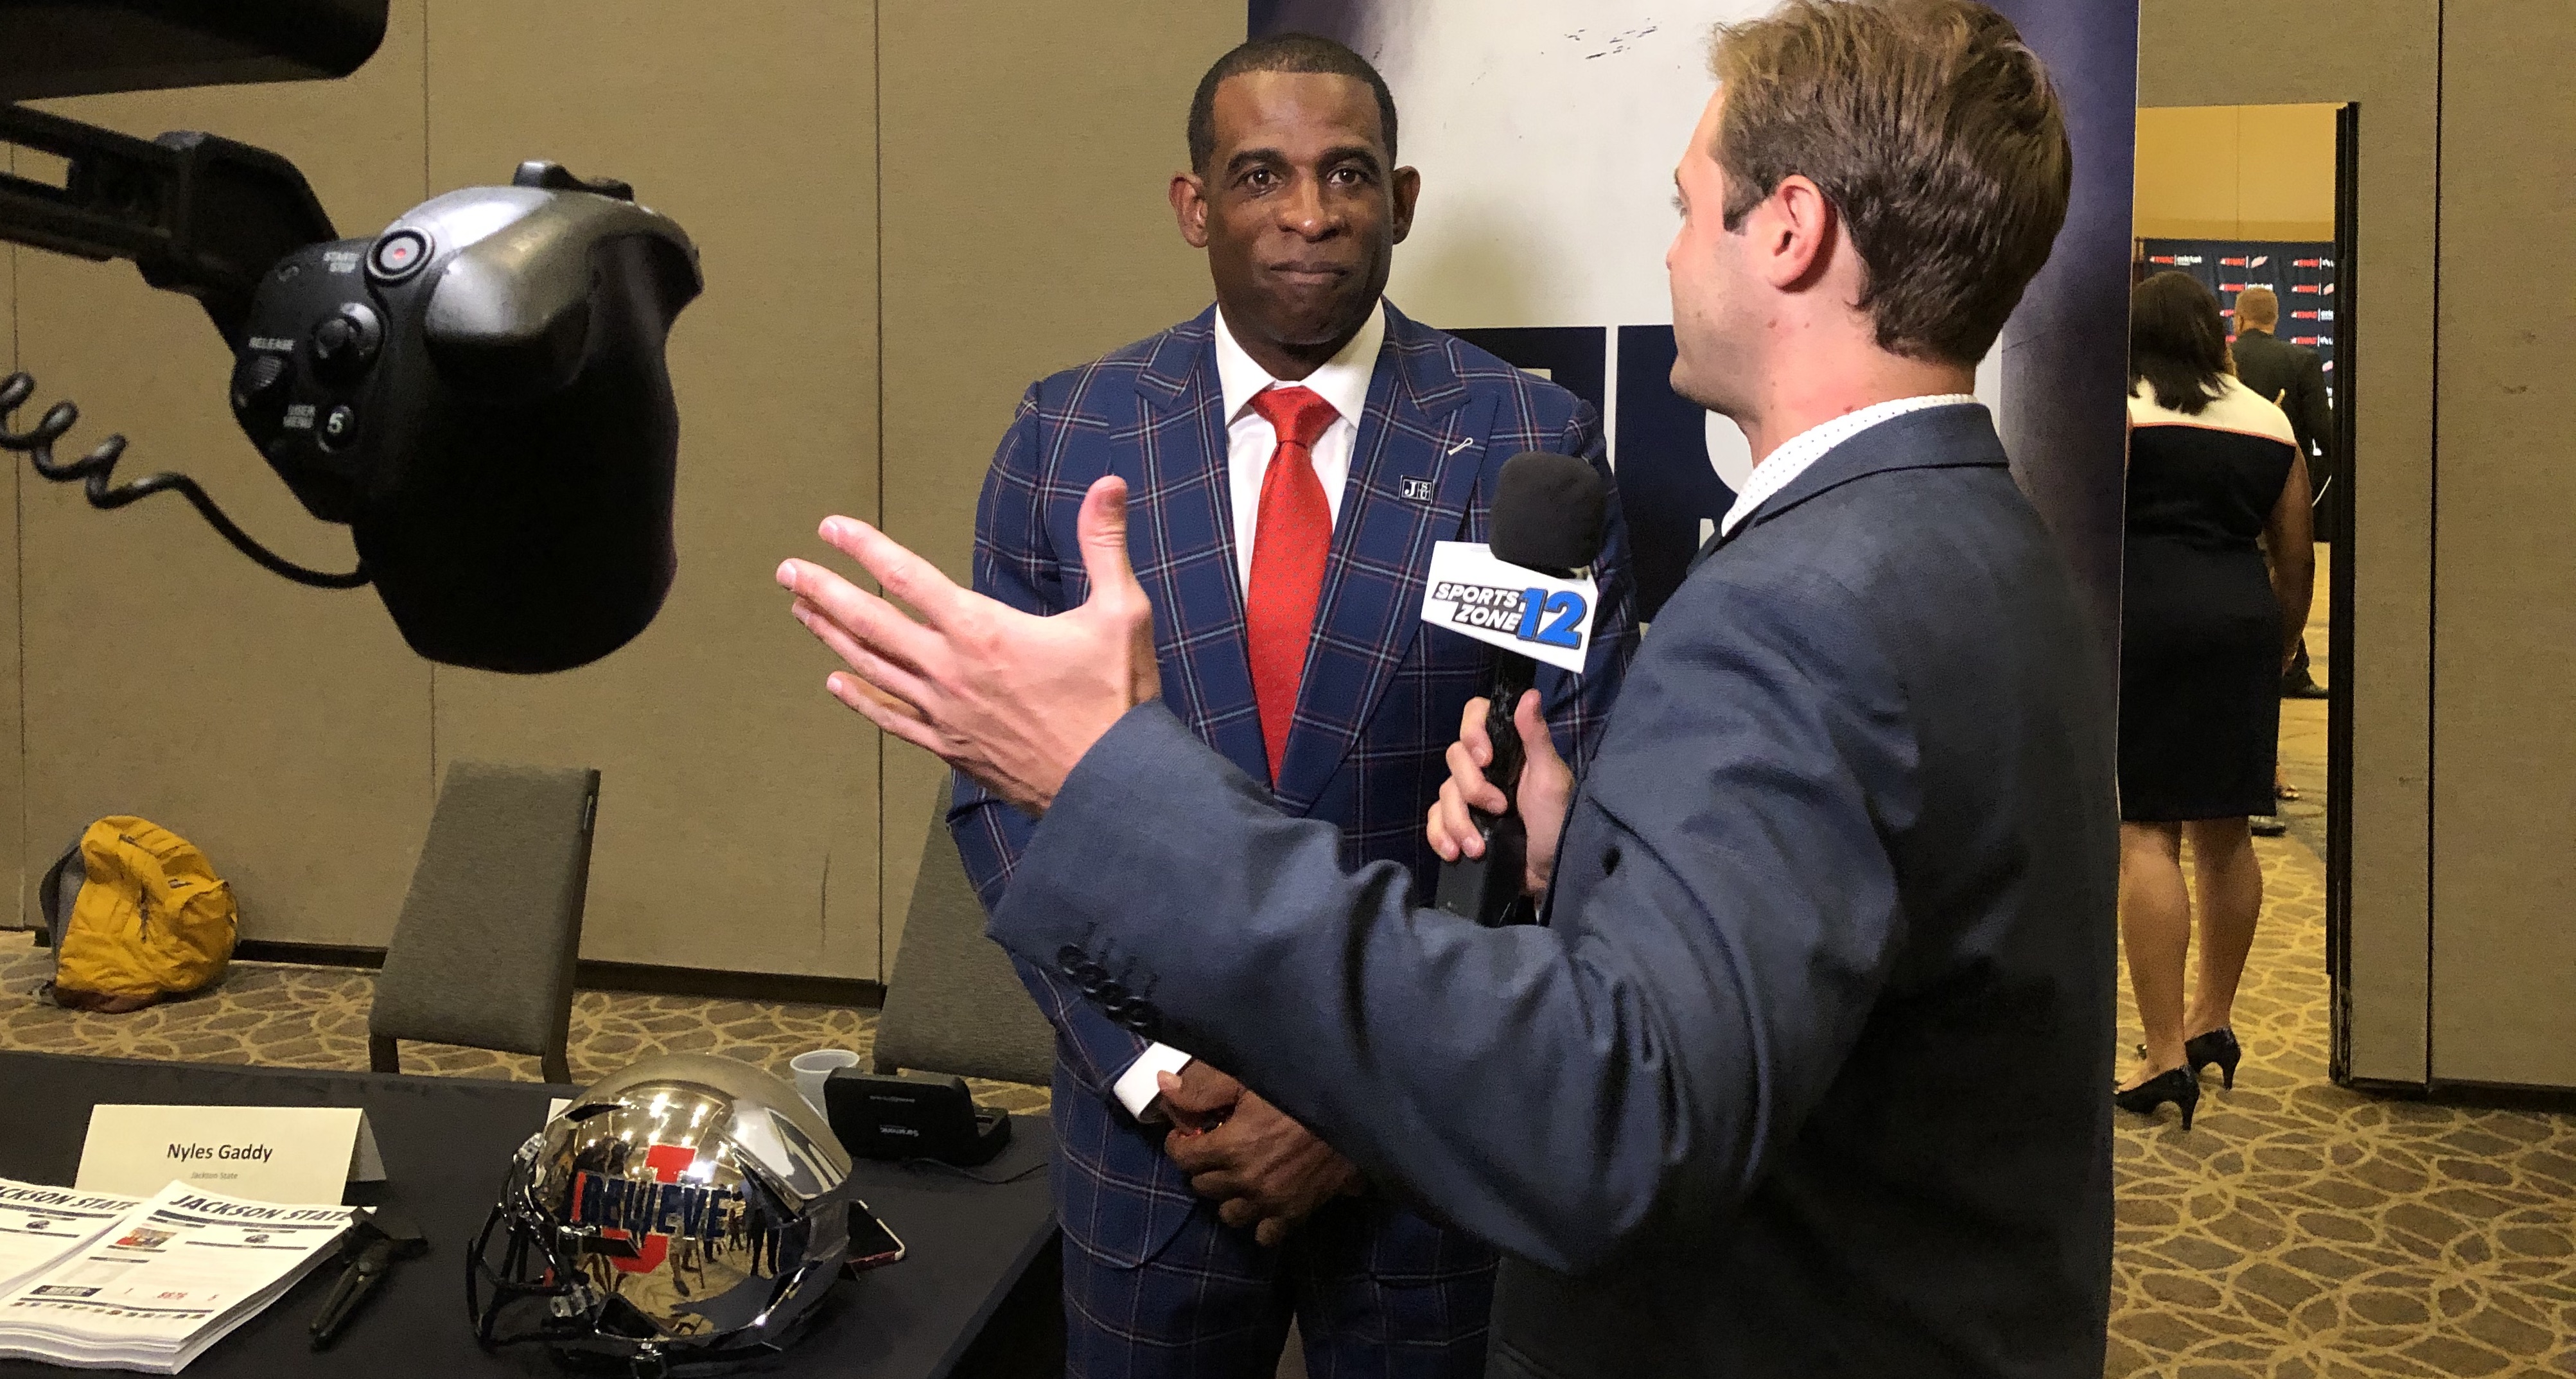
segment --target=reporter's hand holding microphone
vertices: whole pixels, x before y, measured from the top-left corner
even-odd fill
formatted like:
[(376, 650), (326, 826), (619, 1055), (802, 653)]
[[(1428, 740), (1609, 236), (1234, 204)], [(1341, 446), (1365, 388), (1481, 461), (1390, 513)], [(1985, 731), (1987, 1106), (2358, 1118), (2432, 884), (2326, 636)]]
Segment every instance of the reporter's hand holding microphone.
[(1510, 798), (1484, 774), (1495, 758), (1495, 745), (1488, 733), (1489, 701), (1480, 697), (1467, 702), (1458, 739), (1446, 753), (1451, 775), (1428, 814), (1427, 833), (1432, 847), (1446, 863), (1483, 857), (1486, 847), (1484, 831), (1471, 810), (1493, 817), (1516, 809), (1526, 831), (1523, 894), (1542, 895), (1550, 882), (1558, 842), (1575, 784), (1572, 770), (1558, 753), (1546, 723), (1541, 695), (1534, 689), (1522, 694), (1512, 718), (1524, 754), (1516, 792)]
[(1535, 918), (1522, 899), (1545, 891), (1574, 787), (1573, 773), (1556, 748), (1543, 695), (1533, 687), (1541, 660), (1573, 675), (1582, 673), (1598, 590), (1582, 572), (1597, 560), (1605, 537), (1608, 488), (1591, 466), (1566, 456), (1530, 451), (1504, 465), (1490, 511), (1491, 544), (1481, 550), (1436, 555), (1423, 618), (1495, 646), (1490, 691), (1464, 706), (1459, 737), (1445, 753), (1450, 775), (1427, 817), (1427, 839), (1444, 863), (1434, 902), (1439, 909), (1489, 925)]

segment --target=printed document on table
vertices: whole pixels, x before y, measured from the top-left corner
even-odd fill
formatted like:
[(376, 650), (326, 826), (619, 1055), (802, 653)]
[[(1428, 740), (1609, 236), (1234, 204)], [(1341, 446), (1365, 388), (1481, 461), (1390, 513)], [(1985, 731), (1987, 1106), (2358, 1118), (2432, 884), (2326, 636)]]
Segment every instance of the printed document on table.
[(113, 1223), (91, 1243), (0, 1298), (0, 1353), (63, 1364), (172, 1373), (275, 1299), (327, 1254), (352, 1221), (346, 1207), (285, 1205), (250, 1201), (175, 1182)]
[(105, 1229), (143, 1202), (142, 1198), (47, 1186), (0, 1179), (0, 1295), (5, 1295), (34, 1275), (95, 1239)]

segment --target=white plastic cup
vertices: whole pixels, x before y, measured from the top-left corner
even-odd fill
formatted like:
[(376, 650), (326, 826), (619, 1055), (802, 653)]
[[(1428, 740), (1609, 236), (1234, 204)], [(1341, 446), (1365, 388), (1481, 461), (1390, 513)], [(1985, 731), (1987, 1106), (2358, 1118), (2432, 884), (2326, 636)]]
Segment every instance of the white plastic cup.
[(820, 1114), (826, 1114), (824, 1086), (834, 1071), (858, 1066), (861, 1060), (859, 1055), (849, 1050), (825, 1048), (813, 1050), (794, 1056), (790, 1062), (793, 1083), (800, 1095)]

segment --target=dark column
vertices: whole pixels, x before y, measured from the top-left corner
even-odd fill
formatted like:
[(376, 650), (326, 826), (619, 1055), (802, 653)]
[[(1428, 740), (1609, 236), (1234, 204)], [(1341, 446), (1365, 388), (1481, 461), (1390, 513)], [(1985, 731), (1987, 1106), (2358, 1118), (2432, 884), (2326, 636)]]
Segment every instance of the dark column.
[(2138, 18), (2137, 0), (1991, 0), (2048, 65), (2065, 110), (2075, 159), (2070, 211), (2048, 263), (2031, 285), (2000, 339), (2003, 405), (1998, 425), (2017, 478), (2059, 539), (2110, 646), (2116, 651), (2123, 533), (2127, 316), (2131, 250)]

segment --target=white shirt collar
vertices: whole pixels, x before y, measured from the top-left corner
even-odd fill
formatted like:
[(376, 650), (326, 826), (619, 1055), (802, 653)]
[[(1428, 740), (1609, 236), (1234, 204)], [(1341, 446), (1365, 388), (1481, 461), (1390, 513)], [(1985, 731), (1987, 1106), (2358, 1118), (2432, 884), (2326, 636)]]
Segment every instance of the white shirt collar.
[[(1307, 387), (1333, 406), (1341, 419), (1356, 425), (1362, 415), (1386, 333), (1385, 306), (1381, 298), (1361, 328), (1337, 354), (1295, 385)], [(1255, 395), (1272, 387), (1286, 385), (1257, 364), (1234, 338), (1221, 307), (1215, 313), (1215, 352), (1227, 424), (1241, 417)]]
[(1729, 533), (1834, 448), (1873, 426), (1902, 415), (1939, 406), (1979, 403), (1972, 394), (1912, 396), (1871, 405), (1821, 423), (1792, 437), (1757, 465), (1718, 527), (1721, 534)]

